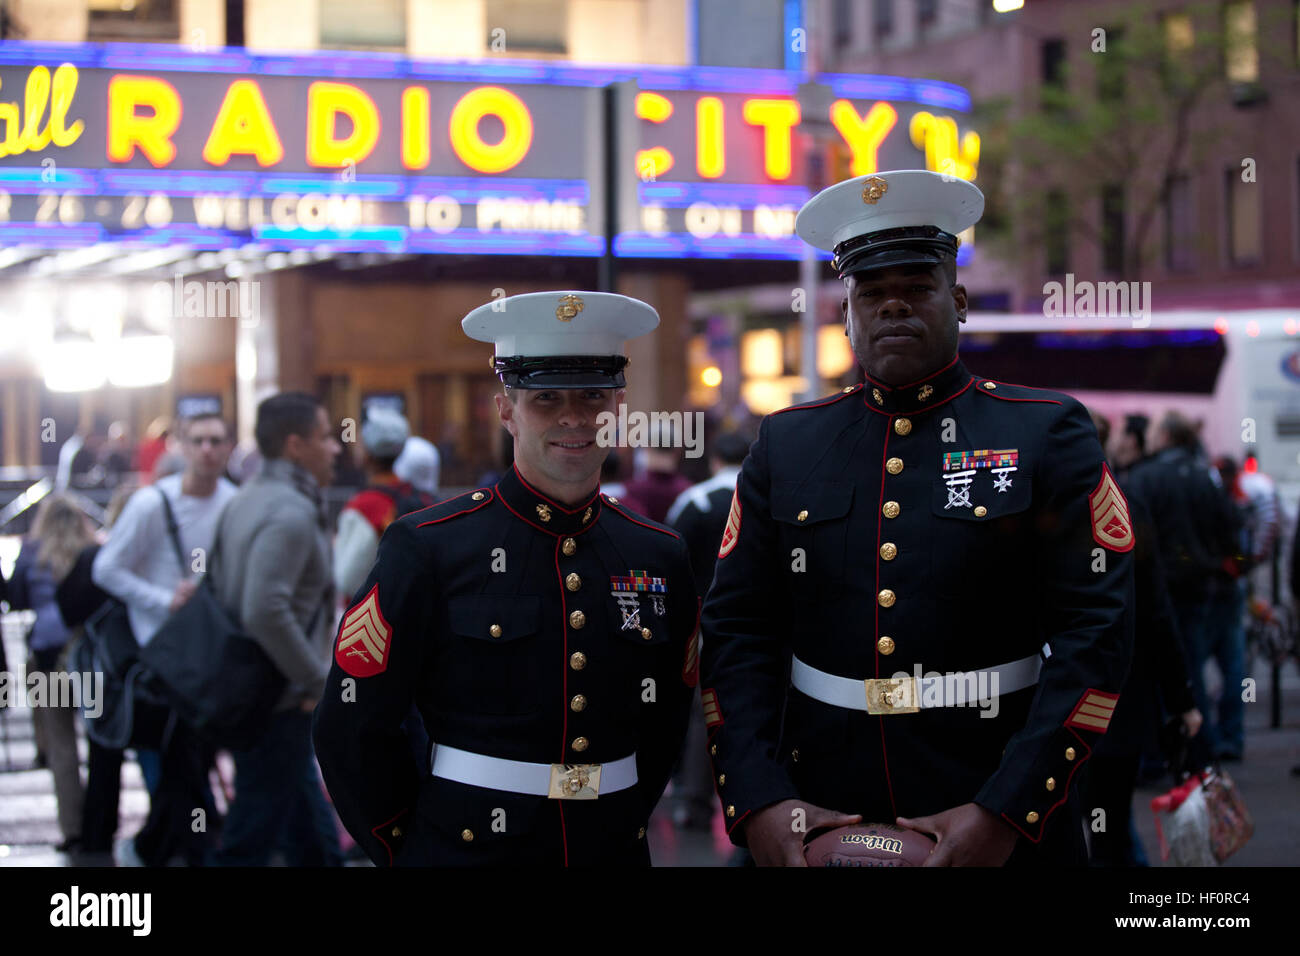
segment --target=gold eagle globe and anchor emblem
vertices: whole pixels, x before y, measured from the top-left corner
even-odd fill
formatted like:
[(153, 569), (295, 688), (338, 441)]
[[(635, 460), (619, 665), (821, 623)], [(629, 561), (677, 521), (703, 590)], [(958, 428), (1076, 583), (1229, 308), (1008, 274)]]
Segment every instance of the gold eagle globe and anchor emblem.
[(569, 322), (579, 313), (583, 311), (585, 305), (581, 297), (574, 295), (567, 295), (560, 298), (555, 313), (558, 320), (564, 322)]
[(864, 182), (862, 194), (862, 199), (864, 203), (874, 205), (881, 199), (888, 189), (888, 183), (882, 178), (874, 176)]

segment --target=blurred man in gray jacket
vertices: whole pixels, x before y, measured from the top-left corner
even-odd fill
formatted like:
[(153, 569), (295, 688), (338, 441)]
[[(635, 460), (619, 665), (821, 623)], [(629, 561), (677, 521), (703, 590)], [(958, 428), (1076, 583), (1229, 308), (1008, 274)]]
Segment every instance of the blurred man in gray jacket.
[(217, 860), (220, 865), (265, 866), (273, 850), (282, 849), (288, 866), (337, 865), (341, 862), (333, 814), (324, 797), (311, 748), (311, 715), (323, 689), (329, 666), (332, 585), (331, 550), (322, 489), (329, 482), (340, 446), (334, 435), (324, 407), (311, 395), (285, 392), (266, 399), (258, 406), (255, 433), (263, 463), (259, 472), (241, 488), (222, 516), (217, 533), (213, 572), (221, 602), (233, 612), (289, 681), (261, 741), (251, 749), (235, 752), (237, 794), (226, 821)]

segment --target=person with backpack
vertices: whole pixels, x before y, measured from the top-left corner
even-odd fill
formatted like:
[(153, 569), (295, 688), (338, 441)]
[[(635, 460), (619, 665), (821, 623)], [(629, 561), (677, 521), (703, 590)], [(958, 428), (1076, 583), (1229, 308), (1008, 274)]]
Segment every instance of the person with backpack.
[[(194, 562), (211, 550), (219, 516), (238, 489), (222, 476), (232, 443), (226, 422), (216, 414), (204, 414), (186, 420), (181, 436), (186, 466), (181, 474), (168, 475), (130, 497), (110, 536), (93, 561), (93, 582), (126, 605), (132, 633), (140, 646), (146, 645), (170, 615), (193, 594), (198, 579), (193, 575), (207, 564)], [(149, 816), (139, 834), (114, 848), (118, 865), (165, 865), (174, 854), (183, 852), (192, 864), (201, 863), (205, 852), (205, 831), (193, 829), (193, 810), (208, 806), (206, 772), (213, 754), (177, 718), (160, 713), (157, 736), (161, 744), (159, 757), (141, 753), (142, 770), (153, 760), (158, 760)]]
[(390, 523), (403, 515), (433, 505), (435, 498), (394, 474), (395, 463), (403, 451), (410, 434), (409, 424), (404, 416), (392, 409), (372, 408), (368, 412), (361, 427), (362, 444), (365, 456), (363, 465), (369, 484), (347, 501), (339, 515), (334, 547), (334, 581), (337, 595), (348, 601), (364, 581), (376, 558), (379, 540)]

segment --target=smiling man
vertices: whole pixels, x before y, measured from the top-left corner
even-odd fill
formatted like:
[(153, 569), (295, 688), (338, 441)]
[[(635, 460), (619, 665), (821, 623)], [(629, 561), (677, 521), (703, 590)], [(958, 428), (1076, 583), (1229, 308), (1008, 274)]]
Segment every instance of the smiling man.
[(728, 832), (761, 865), (803, 865), (803, 839), (817, 828), (861, 822), (899, 823), (938, 839), (927, 865), (1080, 864), (1087, 860), (1077, 773), (1107, 725), (1128, 665), (1131, 641), (1121, 621), (1132, 587), (1132, 537), (1125, 500), (1106, 469), (1094, 427), (1082, 405), (1065, 395), (973, 376), (958, 357), (959, 324), (966, 320), (967, 292), (956, 280), (957, 234), (979, 220), (984, 197), (972, 183), (908, 169), (849, 180), (821, 192), (802, 209), (795, 227), (806, 242), (831, 251), (845, 285), (844, 328), (868, 381), (832, 397), (768, 415), (742, 469), (702, 619), (703, 693), (712, 756)]
[[(399, 519), (387, 527), (376, 561), (341, 625), (326, 691), (316, 714), (315, 741), (324, 777), (344, 825), (378, 865), (648, 865), (646, 827), (679, 752), (698, 671), (698, 600), (684, 542), (674, 531), (626, 510), (616, 499), (599, 493), (599, 472), (609, 449), (597, 442), (599, 415), (614, 412), (624, 397), (624, 340), (654, 330), (659, 316), (646, 304), (619, 295), (585, 292), (547, 292), (512, 297), (475, 309), (461, 323), (470, 338), (496, 343), (494, 367), (506, 389), (495, 400), (500, 420), (514, 438), (514, 465), (498, 482)], [(433, 742), (429, 774), (421, 776), (400, 726), (414, 702)]]

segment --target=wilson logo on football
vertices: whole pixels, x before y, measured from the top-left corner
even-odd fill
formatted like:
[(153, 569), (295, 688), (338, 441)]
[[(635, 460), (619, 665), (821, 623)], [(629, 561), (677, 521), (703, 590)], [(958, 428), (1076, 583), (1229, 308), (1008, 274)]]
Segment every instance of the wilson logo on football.
[(335, 658), (340, 667), (349, 674), (358, 677), (367, 677), (381, 673), (386, 669), (391, 638), (391, 628), (383, 617), (378, 600), (378, 586), (376, 583), (362, 601), (349, 610), (343, 619), (336, 648)]

